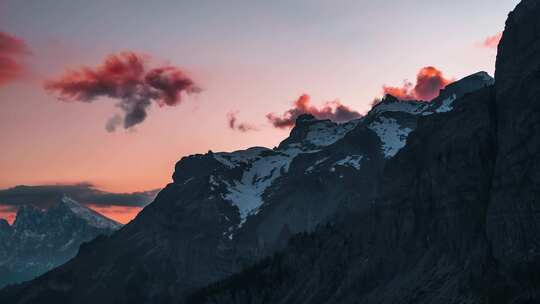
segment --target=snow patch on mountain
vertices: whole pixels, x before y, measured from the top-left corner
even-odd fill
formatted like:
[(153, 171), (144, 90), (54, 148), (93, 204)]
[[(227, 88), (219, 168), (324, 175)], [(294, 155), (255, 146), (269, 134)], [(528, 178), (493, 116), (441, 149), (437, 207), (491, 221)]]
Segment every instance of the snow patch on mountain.
[(385, 158), (390, 158), (394, 156), (399, 150), (405, 146), (408, 134), (413, 130), (407, 127), (403, 127), (398, 123), (396, 119), (392, 118), (384, 117), (380, 117), (367, 126), (376, 133), (380, 139), (382, 143), (382, 147)]
[(442, 101), (442, 103), (436, 110), (437, 113), (442, 113), (451, 111), (453, 108), (452, 104), (456, 99), (456, 94), (453, 94), (453, 95), (449, 97)]
[(233, 168), (237, 167), (242, 164), (246, 164), (251, 162), (260, 157), (260, 154), (265, 151), (271, 151), (270, 149), (262, 147), (255, 147), (245, 150), (241, 150), (228, 153), (229, 152), (224, 152), (214, 153), (213, 157), (218, 161), (229, 168)]
[(412, 114), (418, 114), (425, 110), (429, 105), (426, 103), (417, 102), (413, 101), (400, 101), (398, 102), (380, 103), (373, 108), (372, 112), (375, 114), (379, 114), (385, 112), (402, 112)]
[(355, 120), (345, 123), (337, 124), (328, 120), (324, 120), (313, 124), (309, 126), (309, 129), (306, 137), (306, 141), (313, 145), (320, 147), (323, 147), (331, 145), (337, 141), (342, 138), (358, 124), (359, 120)]
[(74, 213), (78, 217), (86, 221), (90, 225), (97, 228), (107, 229), (111, 229), (113, 230), (118, 229), (121, 225), (109, 219), (94, 211), (89, 208), (84, 206), (72, 199), (66, 196), (61, 198), (61, 203)]
[(273, 155), (268, 155), (254, 160), (248, 168), (244, 171), (241, 179), (230, 182), (224, 181), (227, 186), (227, 193), (224, 198), (232, 202), (232, 204), (238, 208), (241, 220), (238, 229), (244, 224), (249, 215), (257, 214), (263, 203), (262, 196), (264, 192), (275, 180), (288, 171), (290, 163), (302, 151), (298, 149), (288, 149), (288, 150), (277, 152)]
[(340, 161), (335, 162), (335, 165), (342, 166), (346, 166), (354, 168), (357, 170), (360, 170), (361, 166), (361, 162), (363, 158), (363, 156), (361, 155), (349, 155), (350, 156), (346, 156), (344, 159), (338, 160)]
[(305, 170), (304, 173), (312, 173), (316, 168), (318, 166), (326, 161), (329, 157), (325, 157), (323, 158), (318, 160), (312, 165)]

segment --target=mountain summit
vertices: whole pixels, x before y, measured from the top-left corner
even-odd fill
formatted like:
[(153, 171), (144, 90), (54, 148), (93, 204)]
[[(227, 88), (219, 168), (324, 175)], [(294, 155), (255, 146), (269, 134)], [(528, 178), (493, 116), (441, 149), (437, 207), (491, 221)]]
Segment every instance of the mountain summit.
[(84, 242), (89, 241), (102, 234), (108, 235), (120, 228), (120, 224), (101, 215), (64, 195), (56, 206), (44, 211), (30, 205), (21, 206), (17, 213), (16, 219), (11, 227), (6, 221), (0, 221), (0, 271), (0, 286), (31, 279), (67, 261), (76, 254), (80, 245)]

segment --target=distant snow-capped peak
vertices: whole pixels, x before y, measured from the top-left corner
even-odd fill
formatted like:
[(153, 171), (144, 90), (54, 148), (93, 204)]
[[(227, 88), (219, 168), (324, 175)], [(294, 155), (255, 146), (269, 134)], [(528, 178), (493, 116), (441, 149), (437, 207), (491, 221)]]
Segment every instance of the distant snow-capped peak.
[(122, 225), (112, 220), (85, 206), (65, 195), (61, 199), (61, 206), (65, 206), (75, 215), (79, 218), (83, 219), (90, 225), (96, 228), (106, 229), (110, 229), (115, 230), (121, 227)]

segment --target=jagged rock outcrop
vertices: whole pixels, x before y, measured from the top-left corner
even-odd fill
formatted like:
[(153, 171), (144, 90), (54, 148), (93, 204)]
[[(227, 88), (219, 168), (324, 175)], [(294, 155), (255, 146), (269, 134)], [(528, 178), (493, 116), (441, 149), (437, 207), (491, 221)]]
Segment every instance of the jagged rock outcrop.
[(20, 206), (14, 223), (11, 227), (6, 220), (0, 220), (0, 286), (16, 283), (32, 279), (67, 261), (76, 255), (79, 247), (83, 242), (87, 242), (102, 234), (108, 235), (119, 229), (121, 225), (95, 212), (67, 197), (62, 197), (56, 206), (44, 211), (30, 205)]

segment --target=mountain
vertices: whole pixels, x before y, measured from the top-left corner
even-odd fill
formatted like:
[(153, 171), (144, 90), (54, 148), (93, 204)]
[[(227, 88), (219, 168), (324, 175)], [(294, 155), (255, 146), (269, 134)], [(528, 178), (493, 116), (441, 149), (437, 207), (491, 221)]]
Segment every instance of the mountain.
[(540, 35), (540, 2), (536, 0), (523, 0), (509, 16), (504, 34), (498, 50), (495, 85), (454, 101), (452, 111), (423, 118), (407, 140), (407, 145), (385, 165), (379, 192), (372, 208), (363, 212), (355, 212), (342, 221), (321, 227), (311, 234), (300, 234), (294, 237), (285, 250), (227, 279), (192, 294), (189, 303), (540, 303), (540, 217), (538, 201), (540, 173)]
[(537, 100), (540, 95), (540, 3), (536, 0), (523, 0), (509, 16), (498, 54), (495, 81), (482, 73), (472, 75), (448, 86), (433, 102), (400, 101), (388, 95), (363, 118), (342, 124), (301, 115), (289, 137), (274, 149), (258, 147), (229, 153), (208, 153), (185, 157), (176, 164), (172, 182), (133, 221), (117, 232), (82, 245), (76, 258), (32, 281), (7, 288), (0, 292), (0, 302), (15, 303), (387, 303), (533, 303), (540, 301), (540, 221), (537, 202), (540, 176), (540, 105)]
[(327, 120), (319, 120), (310, 115), (299, 116), (287, 139), (274, 149), (259, 147), (227, 153), (223, 152), (192, 155), (181, 159), (175, 166), (173, 181), (160, 192), (153, 203), (148, 206), (131, 222), (122, 229), (108, 237), (102, 237), (82, 246), (77, 256), (62, 266), (31, 282), (6, 289), (0, 297), (15, 303), (54, 303), (61, 300), (73, 303), (177, 303), (197, 289), (229, 276), (286, 247), (290, 237), (299, 233), (316, 231), (321, 224), (340, 221), (353, 213), (371, 210), (379, 192), (379, 183), (387, 163), (405, 147), (409, 135), (426, 117), (442, 115), (453, 110), (455, 103), (468, 93), (493, 84), (493, 79), (485, 73), (477, 73), (457, 82), (441, 92), (440, 96), (430, 103), (414, 101), (400, 101), (388, 95), (363, 118), (340, 124)]
[(119, 229), (121, 225), (95, 212), (67, 197), (63, 197), (55, 206), (45, 211), (41, 210), (29, 205), (20, 207), (14, 225), (10, 226), (6, 220), (0, 220), (0, 286), (24, 281), (32, 279), (67, 261), (76, 255), (80, 245), (84, 242), (89, 241), (102, 234), (108, 235)]

